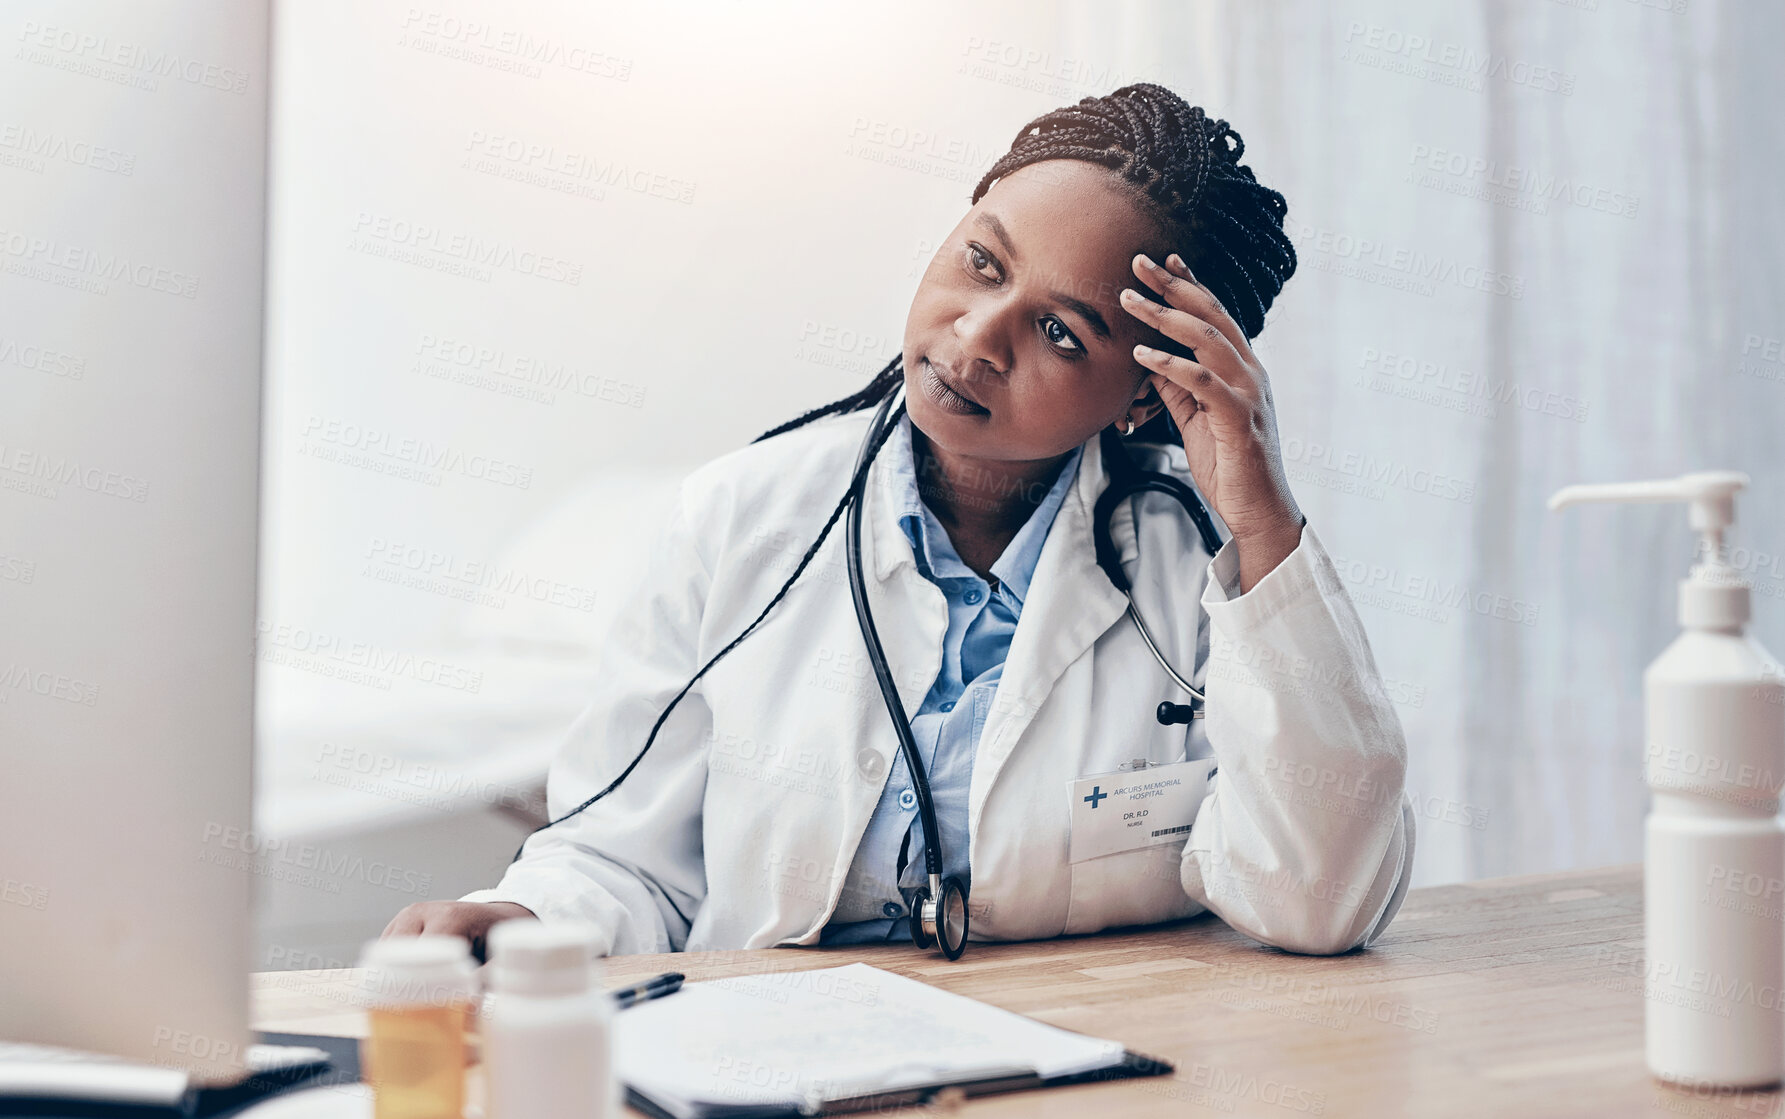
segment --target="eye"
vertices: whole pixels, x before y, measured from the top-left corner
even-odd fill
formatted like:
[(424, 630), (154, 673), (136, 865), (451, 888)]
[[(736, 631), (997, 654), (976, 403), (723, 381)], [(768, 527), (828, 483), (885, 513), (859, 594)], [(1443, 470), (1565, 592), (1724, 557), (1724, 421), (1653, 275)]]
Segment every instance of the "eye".
[(965, 255), (965, 259), (970, 271), (984, 278), (992, 278), (983, 276), (983, 269), (997, 264), (996, 259), (979, 244), (972, 242), (968, 242)]
[[(1085, 352), (1082, 345), (1059, 318), (1051, 315), (1041, 320), (1042, 332), (1049, 342), (1062, 347), (1065, 353), (1074, 355)], [(1062, 343), (1070, 343), (1069, 347), (1063, 346)], [(1054, 333), (1057, 327), (1058, 336)]]

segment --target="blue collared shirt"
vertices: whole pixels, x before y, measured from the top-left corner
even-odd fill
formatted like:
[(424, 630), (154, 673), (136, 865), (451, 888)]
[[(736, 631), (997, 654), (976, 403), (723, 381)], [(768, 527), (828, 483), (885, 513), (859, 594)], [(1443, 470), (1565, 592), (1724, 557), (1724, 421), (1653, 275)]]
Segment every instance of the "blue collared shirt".
[[(1084, 447), (1074, 448), (1044, 498), (992, 566), (996, 590), (964, 563), (919, 492), (910, 418), (905, 414), (883, 448), (895, 480), (897, 520), (912, 545), (919, 571), (944, 592), (949, 606), (941, 671), (910, 724), (927, 772), (944, 856), (944, 872), (970, 887), (967, 826), (969, 786), (979, 737), (991, 707), (1031, 579), (1051, 524), (1077, 474)], [(821, 935), (821, 944), (864, 943), (909, 939), (909, 908), (916, 888), (925, 885), (923, 831), (908, 769), (901, 751), (895, 753), (884, 788), (847, 874), (839, 904)], [(908, 841), (903, 874), (899, 872), (901, 850)]]

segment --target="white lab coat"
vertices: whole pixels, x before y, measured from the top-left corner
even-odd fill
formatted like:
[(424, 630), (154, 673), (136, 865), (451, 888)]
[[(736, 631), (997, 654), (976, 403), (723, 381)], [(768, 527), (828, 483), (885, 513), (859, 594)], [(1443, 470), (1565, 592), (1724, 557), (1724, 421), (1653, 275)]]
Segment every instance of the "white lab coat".
[[(971, 939), (1022, 940), (1173, 920), (1210, 910), (1253, 939), (1299, 953), (1336, 953), (1374, 940), (1398, 910), (1411, 871), (1415, 818), (1404, 788), (1406, 746), (1356, 613), (1311, 523), (1295, 551), (1244, 595), (1237, 595), (1237, 553), (1229, 541), (1211, 561), (1192, 523), (1171, 498), (1153, 494), (1122, 503), (1111, 527), (1140, 610), (1166, 658), (1207, 690), (1208, 719), (1165, 727), (1153, 715), (1160, 700), (1188, 701), (1158, 665), (1125, 615), (1126, 601), (1094, 561), (1091, 513), (1107, 474), (1094, 436), (1042, 549), (993, 706), (979, 738), (968, 803)], [(518, 902), (546, 919), (574, 917), (595, 922), (609, 954), (816, 944), (899, 748), (858, 627), (844, 563), (847, 520), (840, 516), (811, 564), (745, 641), (709, 669), (668, 716), (647, 756), (617, 790), (576, 817), (534, 836), (498, 885), (465, 900)], [(547, 799), (555, 818), (603, 788), (633, 759), (671, 698), (767, 607), (841, 498), (873, 410), (828, 418), (715, 458), (684, 479), (642, 586), (603, 589), (626, 596), (589, 682), (591, 698), (550, 770)], [(1069, 783), (1141, 757), (1158, 764), (1214, 756), (1216, 768), (1187, 840), (1069, 863)], [(923, 577), (893, 514), (885, 454), (870, 469), (861, 546), (871, 609), (906, 710), (916, 711), (939, 671), (948, 612), (943, 592)], [(1138, 463), (1191, 481), (1182, 447), (1131, 446)]]

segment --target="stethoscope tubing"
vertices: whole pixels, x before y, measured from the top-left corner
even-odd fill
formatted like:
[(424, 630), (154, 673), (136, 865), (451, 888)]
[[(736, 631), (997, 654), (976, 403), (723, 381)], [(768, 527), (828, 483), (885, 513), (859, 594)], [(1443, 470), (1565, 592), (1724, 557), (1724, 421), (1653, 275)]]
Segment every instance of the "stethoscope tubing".
[[(1104, 429), (1101, 448), (1109, 483), (1097, 502), (1093, 517), (1093, 539), (1097, 561), (1115, 587), (1122, 591), (1127, 601), (1127, 612), (1152, 656), (1173, 681), (1196, 700), (1193, 717), (1206, 716), (1206, 696), (1175, 670), (1162, 653), (1139, 612), (1110, 531), (1110, 523), (1118, 504), (1147, 491), (1163, 493), (1177, 500), (1196, 527), (1211, 560), (1222, 544), (1206, 507), (1192, 489), (1174, 476), (1138, 470), (1112, 429)], [(1131, 515), (1138, 516), (1131, 505)]]
[(888, 665), (868, 604), (861, 562), (861, 511), (864, 504), (868, 473), (862, 468), (884, 427), (895, 399), (900, 401), (898, 410), (892, 411), (891, 422), (896, 423), (904, 410), (902, 385), (883, 400), (869, 427), (869, 437), (863, 441), (856, 463), (855, 475), (859, 477), (847, 514), (846, 552), (849, 581), (862, 633), (869, 649), (870, 661), (896, 731), (911, 778), (925, 840), (925, 867), (935, 889), (943, 870), (939, 830), (926, 770)]
[(1202, 692), (1187, 681), (1172, 667), (1157, 647), (1151, 634), (1138, 612), (1130, 592), (1125, 591), (1128, 601), (1127, 613), (1134, 623), (1148, 649), (1163, 669), (1179, 686), (1196, 700), (1199, 706), (1194, 710), (1194, 717), (1204, 717), (1206, 709), (1206, 697)]

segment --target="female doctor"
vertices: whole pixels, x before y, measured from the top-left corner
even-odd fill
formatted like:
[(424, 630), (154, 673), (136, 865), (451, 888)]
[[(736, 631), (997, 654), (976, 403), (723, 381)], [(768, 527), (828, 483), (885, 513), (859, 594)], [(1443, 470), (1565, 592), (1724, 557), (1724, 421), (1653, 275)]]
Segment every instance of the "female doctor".
[[(533, 835), (495, 888), (403, 909), (384, 934), (449, 933), (480, 943), (493, 923), (515, 917), (592, 920), (610, 954), (937, 939), (952, 958), (971, 941), (1045, 938), (1214, 913), (1250, 938), (1297, 953), (1333, 954), (1370, 943), (1391, 921), (1407, 888), (1415, 842), (1402, 732), (1341, 579), (1286, 484), (1268, 376), (1248, 344), (1295, 265), (1282, 196), (1255, 181), (1238, 134), (1159, 86), (1142, 82), (1032, 120), (974, 189), (972, 206), (930, 262), (910, 308), (901, 355), (860, 392), (794, 420), (691, 472), (657, 540), (649, 577), (620, 610), (591, 679), (592, 699), (549, 771), (551, 824)], [(1097, 560), (1097, 500), (1121, 468), (1111, 452), (1195, 486), (1227, 530), (1218, 543), (1167, 496), (1148, 491), (1114, 504), (1106, 533), (1134, 604)], [(848, 531), (833, 532), (860, 481), (857, 563), (890, 682), (879, 684), (847, 574)], [(906, 744), (887, 698), (894, 688), (911, 730)], [(817, 266), (848, 266), (844, 249)]]

